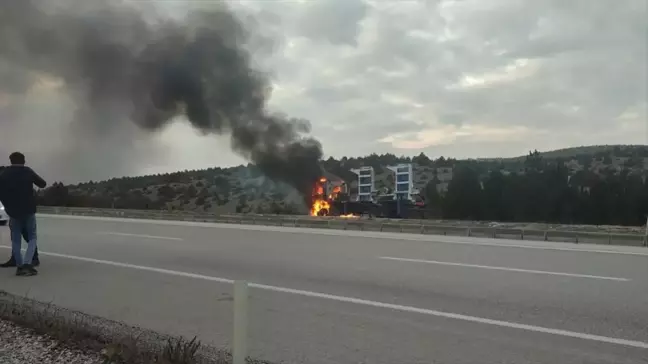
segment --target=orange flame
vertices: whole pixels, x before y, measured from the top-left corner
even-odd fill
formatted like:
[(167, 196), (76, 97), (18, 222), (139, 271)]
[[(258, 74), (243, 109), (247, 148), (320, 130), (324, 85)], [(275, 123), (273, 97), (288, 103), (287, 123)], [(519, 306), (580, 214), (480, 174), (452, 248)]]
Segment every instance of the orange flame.
[(319, 199), (313, 202), (310, 213), (311, 216), (319, 216), (321, 211), (323, 210), (327, 210), (326, 215), (330, 209), (330, 205), (327, 201)]
[(340, 215), (340, 217), (345, 218), (355, 218), (359, 217), (359, 216), (352, 214), (348, 214), (344, 215)]
[(330, 204), (325, 200), (324, 191), (324, 183), (328, 180), (324, 177), (321, 177), (318, 183), (315, 184), (313, 191), (313, 201), (310, 212), (310, 216), (315, 216), (326, 215), (330, 209)]

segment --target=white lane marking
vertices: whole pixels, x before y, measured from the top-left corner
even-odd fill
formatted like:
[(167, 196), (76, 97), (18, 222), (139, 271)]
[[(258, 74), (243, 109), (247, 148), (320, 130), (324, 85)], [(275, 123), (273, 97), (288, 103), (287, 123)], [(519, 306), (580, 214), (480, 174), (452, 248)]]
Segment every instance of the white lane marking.
[(132, 237), (145, 238), (152, 239), (171, 240), (178, 241), (182, 241), (185, 239), (175, 237), (159, 236), (140, 234), (123, 233), (117, 232), (97, 232), (97, 234), (102, 235), (112, 235), (119, 236)]
[[(65, 215), (39, 214), (39, 216), (50, 218), (120, 222), (142, 224), (149, 224), (192, 227), (201, 227), (273, 232), (309, 234), (317, 235), (357, 237), (405, 241), (417, 241), (438, 244), (450, 244), (483, 246), (507, 248), (518, 248), (557, 251), (565, 251), (638, 256), (648, 256), (648, 249), (641, 247), (616, 246), (610, 249), (601, 249), (599, 245), (593, 244), (580, 244), (576, 247), (565, 247), (569, 243), (534, 241), (525, 245), (516, 240), (501, 239), (491, 242), (486, 241), (491, 239), (468, 237), (453, 237), (438, 235), (425, 235), (404, 233), (370, 232), (342, 230), (334, 230), (314, 228), (303, 228), (237, 224), (184, 221), (123, 218)], [(645, 252), (638, 250), (647, 250)]]
[[(496, 326), (569, 337), (637, 348), (648, 349), (648, 342), (635, 341), (563, 330), (497, 320), (420, 308), (356, 298), (323, 293), (255, 283), (249, 283), (250, 287), (269, 291), (292, 294), (341, 302), (387, 309), (411, 313), (416, 313), (431, 316), (440, 317)], [(39, 252), (43, 255), (125, 268), (203, 280), (231, 284), (235, 281), (230, 279), (158, 268), (136, 265), (125, 263), (55, 253)], [(6, 246), (0, 246), (0, 248), (11, 249)]]
[(428, 260), (404, 258), (392, 257), (379, 257), (379, 259), (399, 261), (406, 262), (431, 264), (452, 266), (476, 268), (494, 270), (540, 274), (573, 277), (607, 280), (620, 281), (629, 281), (632, 279), (625, 278), (602, 276), (581, 274), (558, 272), (535, 270), (531, 270), (515, 268), (492, 266), (479, 265), (459, 263)]

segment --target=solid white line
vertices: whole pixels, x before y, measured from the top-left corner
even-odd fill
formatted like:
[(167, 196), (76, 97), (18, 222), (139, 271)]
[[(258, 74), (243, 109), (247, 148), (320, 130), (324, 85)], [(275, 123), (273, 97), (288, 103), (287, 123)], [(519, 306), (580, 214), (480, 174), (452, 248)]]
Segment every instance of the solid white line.
[(432, 264), (452, 266), (476, 268), (494, 270), (518, 272), (562, 276), (585, 278), (619, 281), (631, 281), (627, 278), (612, 277), (592, 275), (569, 273), (535, 270), (531, 270), (515, 268), (491, 266), (469, 264), (449, 262), (406, 258), (388, 257), (379, 257), (379, 259), (407, 262)]
[(117, 232), (97, 232), (97, 234), (104, 235), (112, 235), (119, 236), (132, 237), (145, 238), (152, 239), (171, 240), (178, 241), (182, 241), (185, 239), (175, 237), (159, 236), (140, 234), (123, 233)]
[(193, 227), (204, 227), (256, 231), (264, 231), (284, 233), (294, 233), (333, 236), (342, 236), (407, 241), (416, 241), (437, 244), (452, 244), (482, 246), (506, 248), (517, 248), (556, 251), (563, 251), (638, 256), (648, 256), (648, 252), (646, 248), (619, 246), (602, 249), (597, 244), (580, 244), (576, 247), (567, 247), (567, 243), (534, 241), (524, 244), (517, 240), (499, 239), (495, 241), (489, 238), (457, 237), (438, 235), (428, 235), (401, 233), (375, 232), (321, 229), (317, 228), (304, 228), (235, 224), (166, 220), (85, 216), (38, 214), (48, 218), (98, 221), (109, 221), (139, 224), (148, 224)]
[[(563, 330), (490, 319), (408, 306), (381, 302), (349, 297), (269, 285), (250, 283), (249, 287), (276, 292), (293, 294), (307, 297), (316, 298), (367, 306), (394, 310), (398, 311), (459, 320), (483, 324), (562, 336), (644, 349), (648, 349), (648, 342), (635, 341)], [(96, 259), (55, 253), (40, 252), (44, 255), (93, 263), (171, 275), (222, 283), (232, 284), (235, 280), (178, 271)], [(2, 248), (11, 248), (6, 246), (0, 246)]]

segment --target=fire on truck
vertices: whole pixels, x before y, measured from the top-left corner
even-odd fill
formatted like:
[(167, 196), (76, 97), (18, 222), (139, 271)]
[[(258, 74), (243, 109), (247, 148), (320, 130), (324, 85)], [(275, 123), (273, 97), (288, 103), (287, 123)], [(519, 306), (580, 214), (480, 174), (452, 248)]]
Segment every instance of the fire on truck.
[(393, 192), (375, 193), (368, 199), (361, 200), (358, 195), (353, 198), (350, 194), (350, 188), (346, 181), (327, 172), (314, 184), (311, 196), (311, 203), (310, 216), (332, 216), (350, 218), (363, 216), (376, 217), (403, 218), (421, 218), (425, 210), (425, 202), (416, 189), (405, 197), (401, 194)]

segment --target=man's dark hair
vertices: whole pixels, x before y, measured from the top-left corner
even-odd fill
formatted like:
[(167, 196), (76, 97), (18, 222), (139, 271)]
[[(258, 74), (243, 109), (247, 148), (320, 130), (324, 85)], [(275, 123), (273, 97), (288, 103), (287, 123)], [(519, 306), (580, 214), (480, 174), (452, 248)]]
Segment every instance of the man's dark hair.
[(9, 157), (10, 161), (12, 165), (24, 165), (25, 163), (25, 155), (19, 152), (13, 152)]

